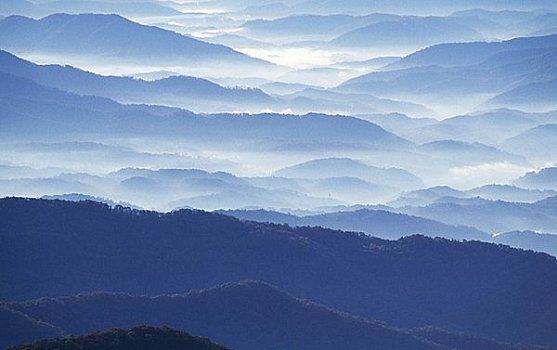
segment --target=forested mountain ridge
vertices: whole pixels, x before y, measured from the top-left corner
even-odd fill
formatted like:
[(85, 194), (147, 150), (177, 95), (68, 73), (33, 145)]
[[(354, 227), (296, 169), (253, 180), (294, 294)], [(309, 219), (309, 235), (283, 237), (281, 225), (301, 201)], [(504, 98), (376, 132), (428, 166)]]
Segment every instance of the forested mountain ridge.
[(94, 290), (110, 290), (151, 295), (177, 293), (237, 280), (263, 280), (301, 297), (361, 316), (383, 320), (395, 326), (412, 327), (428, 325), (514, 342), (555, 345), (557, 340), (549, 325), (554, 324), (557, 314), (552, 311), (557, 291), (557, 260), (548, 255), (512, 249), (506, 246), (474, 242), (460, 242), (413, 236), (394, 241), (387, 241), (360, 234), (306, 227), (292, 228), (287, 226), (245, 222), (226, 216), (198, 211), (183, 210), (165, 214), (127, 209), (90, 202), (70, 202), (9, 198), (0, 200), (0, 218), (4, 225), (0, 229), (1, 264), (6, 269), (0, 280), (1, 299), (8, 300), (64, 295)]
[(84, 336), (67, 337), (59, 339), (45, 340), (38, 341), (28, 345), (24, 345), (8, 348), (12, 350), (124, 350), (228, 350), (226, 347), (212, 343), (208, 339), (192, 336), (187, 333), (174, 330), (167, 327), (163, 327), (159, 328), (146, 326), (138, 326), (129, 330), (117, 329), (112, 329), (98, 332)]
[(557, 28), (557, 0), (202, 0), (0, 0), (0, 350), (29, 350), (557, 350)]
[[(244, 281), (236, 283), (229, 283), (207, 289), (180, 294), (149, 297), (116, 293), (91, 293), (59, 298), (45, 298), (19, 303), (7, 303), (6, 307), (57, 325), (65, 330), (66, 334), (81, 334), (114, 327), (127, 328), (137, 324), (164, 325), (204, 336), (238, 350), (281, 349), (333, 350), (348, 347), (352, 349), (443, 350), (465, 350), (477, 348), (484, 350), (523, 350), (525, 346), (509, 344), (463, 334), (458, 334), (432, 328), (407, 330), (388, 326), (382, 322), (353, 316), (306, 300), (298, 299), (268, 284), (257, 281)], [(533, 345), (528, 349), (539, 349)]]

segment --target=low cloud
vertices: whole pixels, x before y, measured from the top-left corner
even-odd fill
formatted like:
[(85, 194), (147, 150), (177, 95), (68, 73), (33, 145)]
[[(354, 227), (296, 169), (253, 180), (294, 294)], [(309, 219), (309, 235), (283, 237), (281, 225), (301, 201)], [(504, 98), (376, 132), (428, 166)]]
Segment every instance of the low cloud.
[(500, 183), (509, 183), (527, 172), (535, 169), (506, 162), (498, 162), (496, 163), (487, 163), (476, 165), (450, 168), (449, 171), (450, 179), (453, 186), (462, 188), (480, 186), (485, 184)]

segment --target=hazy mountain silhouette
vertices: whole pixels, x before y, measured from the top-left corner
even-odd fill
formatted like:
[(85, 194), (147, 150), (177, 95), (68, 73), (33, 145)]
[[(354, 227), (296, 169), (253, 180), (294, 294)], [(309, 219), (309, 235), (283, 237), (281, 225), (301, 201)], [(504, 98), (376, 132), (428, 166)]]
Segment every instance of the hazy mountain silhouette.
[(556, 9), (555, 4), (550, 0), (535, 0), (527, 3), (517, 0), (495, 0), (488, 3), (478, 0), (469, 0), (456, 2), (448, 0), (427, 0), (416, 3), (409, 4), (401, 0), (380, 0), (371, 3), (359, 0), (353, 0), (345, 1), (342, 5), (333, 0), (305, 0), (293, 7), (295, 10), (307, 13), (319, 13), (323, 14), (332, 13), (367, 13), (375, 11), (404, 14), (414, 14), (449, 13), (453, 11), (475, 8), (485, 8), (494, 10), (511, 8), (518, 9), (537, 9), (541, 8)]
[[(248, 36), (262, 37), (266, 38), (273, 37), (288, 39), (292, 39), (293, 36), (298, 37), (309, 37), (326, 38), (336, 36), (365, 25), (369, 22), (369, 17), (344, 15), (331, 15), (325, 16), (308, 14), (306, 15), (296, 15), (270, 20), (254, 20), (246, 22), (242, 27)], [(385, 18), (398, 17), (391, 15), (381, 15)]]
[[(300, 91), (281, 96), (290, 108), (298, 113), (317, 112), (347, 114), (351, 115), (360, 113), (379, 112), (386, 113), (399, 112), (417, 116), (436, 114), (433, 111), (419, 104), (395, 99), (378, 98), (368, 94), (344, 93), (336, 91), (312, 88), (306, 88)], [(293, 74), (300, 74), (296, 70)]]
[(442, 237), (452, 239), (460, 239), (489, 241), (492, 236), (471, 227), (453, 226), (422, 218), (380, 210), (361, 209), (354, 211), (347, 211), (305, 216), (298, 216), (262, 210), (246, 210), (222, 211), (222, 213), (246, 220), (250, 220), (295, 226), (317, 226), (348, 231), (356, 231), (387, 239), (398, 239), (402, 237), (417, 234), (433, 237)]
[[(419, 151), (427, 155), (445, 158), (450, 162), (456, 162), (459, 164), (477, 164), (493, 162), (508, 162), (518, 164), (523, 164), (527, 165), (527, 158), (499, 150), (495, 147), (482, 144), (478, 142), (469, 143), (467, 142), (451, 140), (440, 140), (424, 144), (419, 147)], [(446, 126), (441, 122), (438, 127), (449, 129), (453, 128), (460, 131), (457, 126), (450, 125)]]
[(312, 179), (326, 178), (344, 176), (359, 178), (374, 183), (405, 188), (418, 187), (424, 183), (419, 178), (405, 170), (393, 168), (387, 169), (380, 168), (368, 165), (356, 160), (345, 158), (328, 158), (326, 159), (318, 159), (295, 165), (276, 171), (275, 175), (293, 178)]
[[(487, 145), (497, 144), (506, 140), (540, 124), (540, 122), (531, 117), (528, 113), (510, 110), (496, 110), (470, 115), (457, 116), (445, 119), (437, 124), (425, 127), (421, 129), (422, 137), (432, 138), (451, 139), (455, 141), (483, 143)], [(501, 128), (500, 125), (505, 125), (505, 128)], [(483, 147), (477, 146), (486, 150), (486, 147)]]
[(39, 197), (45, 194), (73, 192), (90, 193), (95, 193), (96, 191), (95, 187), (79, 181), (69, 180), (53, 177), (49, 178), (27, 178), (5, 179), (0, 179), (0, 193), (4, 195), (27, 196)]
[(504, 149), (523, 155), (528, 158), (541, 163), (544, 164), (557, 161), (557, 157), (553, 151), (551, 151), (557, 147), (557, 120), (555, 124), (547, 124), (536, 126), (504, 141), (501, 147)]
[(0, 50), (0, 70), (6, 73), (35, 81), (36, 83), (83, 95), (92, 95), (110, 98), (126, 103), (158, 103), (170, 106), (186, 106), (193, 109), (201, 109), (205, 111), (224, 111), (242, 108), (246, 110), (255, 109), (260, 110), (263, 106), (270, 107), (279, 104), (276, 100), (257, 89), (226, 88), (205, 79), (185, 76), (175, 76), (154, 81), (147, 81), (125, 77), (103, 76), (77, 69), (69, 66), (49, 65), (37, 65), (33, 63), (19, 58), (7, 52)]
[(45, 176), (51, 176), (59, 174), (62, 170), (55, 168), (44, 168), (39, 170), (26, 166), (17, 166), (4, 164), (0, 164), (0, 179), (8, 179), (27, 178), (36, 177), (40, 175), (44, 177)]
[(552, 207), (556, 197), (554, 196), (532, 203), (516, 203), (501, 201), (491, 201), (475, 198), (463, 199), (459, 201), (449, 200), (442, 200), (424, 207), (408, 207), (400, 208), (400, 212), (436, 220), (447, 224), (472, 226), (484, 231), (492, 233), (498, 233), (516, 230), (527, 230), (547, 232), (557, 232), (557, 213)]
[[(507, 55), (507, 61), (511, 60), (522, 59), (524, 54), (528, 56), (540, 49), (551, 49), (553, 50), (557, 48), (557, 35), (548, 35), (550, 36), (530, 37), (517, 38), (500, 42), (449, 43), (436, 45), (432, 46), (409, 55), (390, 65), (390, 67), (399, 69), (423, 66), (438, 65), (445, 67), (453, 67), (479, 64), (491, 58), (495, 57), (504, 58), (501, 54)], [(512, 54), (521, 54), (517, 57), (512, 57)]]
[[(524, 109), (525, 110), (553, 110), (557, 109), (557, 105), (554, 96), (554, 92), (557, 91), (557, 79), (547, 81), (531, 83), (517, 87), (509, 91), (503, 93), (495, 97), (488, 102), (490, 105), (499, 106), (504, 106)], [(557, 55), (553, 55), (554, 59), (557, 58)]]
[(356, 117), (369, 121), (378, 125), (390, 132), (393, 132), (400, 136), (408, 139), (412, 139), (418, 129), (428, 125), (436, 124), (438, 120), (431, 118), (423, 118), (412, 117), (399, 113), (391, 113), (387, 114), (360, 114)]
[(549, 168), (545, 168), (537, 172), (530, 172), (515, 181), (517, 185), (522, 186), (527, 188), (544, 189), (550, 189), (557, 190), (557, 167), (551, 167)]
[(431, 105), (445, 104), (458, 98), (462, 100), (466, 97), (471, 100), (462, 103), (480, 105), (488, 101), (490, 97), (513, 89), (520, 85), (535, 83), (545, 83), (556, 78), (555, 61), (555, 53), (557, 49), (557, 34), (552, 36), (519, 38), (507, 41), (490, 43), (482, 42), (455, 44), (442, 44), (426, 48), (409, 55), (377, 72), (370, 73), (348, 80), (335, 89), (339, 92), (365, 93), (384, 98), (395, 98), (403, 95), (407, 101), (423, 104), (434, 109)]
[(133, 209), (142, 209), (132, 205), (128, 203), (123, 203), (121, 202), (117, 203), (109, 199), (78, 193), (65, 193), (67, 194), (55, 195), (46, 195), (41, 197), (41, 199), (50, 200), (58, 200), (79, 202), (82, 201), (93, 201), (106, 204), (112, 207), (114, 207), (118, 205), (132, 208)]
[(66, 0), (60, 0), (38, 3), (34, 3), (24, 0), (5, 0), (0, 5), (0, 13), (8, 15), (22, 15), (35, 17), (39, 16), (43, 16), (55, 13), (70, 13), (74, 14), (87, 13), (99, 13), (110, 14), (117, 13), (126, 16), (143, 16), (147, 17), (152, 16), (172, 16), (181, 15), (181, 12), (172, 8), (159, 3), (148, 1), (138, 1), (132, 2), (128, 1), (122, 2), (114, 1), (110, 2), (106, 1), (100, 1), (82, 0), (78, 1)]
[[(557, 345), (553, 329), (557, 316), (552, 310), (557, 284), (557, 260), (544, 254), (536, 254), (480, 242), (460, 242), (414, 236), (395, 241), (387, 241), (362, 235), (317, 228), (300, 228), (240, 221), (231, 217), (196, 211), (182, 211), (165, 214), (110, 207), (97, 203), (14, 199), (0, 200), (2, 253), (4, 272), (0, 277), (1, 299), (22, 299), (71, 294), (93, 290), (112, 290), (143, 294), (170, 294), (232, 281), (251, 279), (267, 281), (295, 295), (359, 315), (382, 320), (397, 326), (410, 327), (432, 325), (502, 340)], [(538, 204), (550, 210), (550, 202)]]
[(0, 94), (5, 99), (0, 109), (7, 117), (0, 132), (11, 138), (27, 139), (40, 135), (57, 140), (63, 135), (87, 133), (103, 133), (107, 135), (144, 135), (189, 138), (192, 144), (211, 145), (226, 149), (242, 147), (244, 143), (258, 144), (261, 149), (276, 150), (280, 149), (303, 150), (308, 148), (319, 149), (406, 149), (412, 146), (410, 142), (384, 130), (377, 125), (353, 117), (310, 114), (299, 116), (276, 114), (233, 114), (197, 115), (190, 112), (170, 109), (162, 118), (156, 107), (122, 105), (105, 98), (78, 95), (39, 85), (29, 80), (0, 72)]
[(430, 188), (411, 191), (402, 194), (395, 200), (389, 201), (387, 204), (394, 207), (415, 206), (415, 207), (428, 205), (441, 198), (447, 196), (464, 198), (468, 196), (465, 192), (454, 189), (448, 186), (436, 186)]
[(321, 40), (326, 41), (333, 39), (329, 44), (336, 46), (351, 46), (355, 47), (377, 45), (382, 47), (389, 46), (416, 46), (446, 42), (479, 40), (483, 37), (477, 32), (451, 17), (432, 17), (403, 16), (391, 14), (374, 13), (364, 16), (358, 16), (342, 14), (326, 15), (315, 15), (311, 14), (295, 15), (269, 20), (260, 19), (249, 21), (242, 25), (242, 33), (248, 36), (262, 39), (277, 38), (283, 41), (306, 39)]
[(501, 200), (511, 202), (536, 202), (551, 197), (556, 196), (557, 192), (553, 190), (548, 190), (526, 189), (510, 185), (505, 185), (494, 184), (490, 185), (487, 185), (465, 191), (466, 193), (472, 196), (478, 196), (490, 200)]
[[(497, 11), (493, 11), (477, 8), (468, 10), (458, 11), (451, 14), (452, 17), (461, 21), (461, 23), (465, 23), (491, 37), (497, 37), (504, 38), (514, 36), (534, 35), (532, 33), (540, 33), (555, 26), (549, 18), (554, 18), (555, 14), (550, 11), (539, 10), (527, 11), (521, 11), (508, 9)], [(552, 34), (550, 31), (545, 34)]]
[(540, 252), (544, 252), (557, 257), (557, 234), (540, 233), (531, 231), (514, 231), (500, 234), (494, 237), (494, 241), (513, 246)]
[(111, 191), (115, 195), (146, 207), (162, 208), (167, 211), (177, 208), (198, 208), (211, 210), (223, 208), (268, 207), (282, 208), (296, 206), (302, 208), (338, 204), (339, 200), (329, 197), (316, 195), (312, 196), (303, 188), (286, 189), (281, 187), (263, 186), (253, 182), (249, 179), (240, 178), (228, 173), (220, 172), (212, 173), (197, 169), (160, 169), (155, 171), (148, 169), (123, 169), (114, 173), (108, 174), (106, 178), (113, 182), (116, 188)]
[(358, 47), (389, 46), (426, 46), (434, 44), (449, 42), (478, 41), (482, 39), (482, 35), (473, 29), (464, 25), (457, 23), (450, 18), (434, 17), (405, 17), (387, 21), (375, 23), (346, 33), (333, 40), (331, 44), (336, 45)]
[(38, 20), (19, 16), (8, 16), (0, 22), (0, 47), (10, 50), (18, 51), (97, 56), (115, 60), (125, 59), (127, 63), (155, 63), (160, 65), (185, 64), (206, 61), (223, 61), (229, 63), (242, 63), (254, 65), (271, 65), (262, 61), (248, 57), (225, 46), (206, 43), (196, 39), (156, 27), (143, 25), (136, 23), (117, 15), (91, 14), (70, 15), (66, 14), (54, 14)]

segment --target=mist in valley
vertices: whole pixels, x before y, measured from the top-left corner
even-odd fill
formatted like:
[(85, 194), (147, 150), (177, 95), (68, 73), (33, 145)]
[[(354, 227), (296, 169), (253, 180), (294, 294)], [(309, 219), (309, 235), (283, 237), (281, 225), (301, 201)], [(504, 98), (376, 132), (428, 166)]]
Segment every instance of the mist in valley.
[[(276, 232), (276, 243), (308, 269), (317, 268), (302, 258), (321, 249), (345, 270), (334, 275), (333, 284), (352, 283), (367, 273), (344, 276), (360, 263), (391, 268), (389, 254), (422, 245), (421, 239), (469, 250), (469, 256), (508, 246), (518, 249), (513, 264), (533, 250), (531, 262), (547, 253), (552, 270), (557, 249), (557, 4), (553, 1), (460, 1), (430, 0), (414, 4), (401, 1), (314, 1), (310, 0), (92, 1), (11, 0), (0, 3), (0, 193), (6, 214), (28, 204), (32, 210), (52, 210), (56, 206), (76, 205), (73, 210), (91, 210), (106, 219), (131, 212), (167, 232), (182, 225), (181, 215), (200, 222), (233, 227), (232, 232)], [(302, 272), (288, 280), (266, 251), (254, 243), (250, 263), (229, 262), (226, 273), (213, 266), (209, 254), (190, 260), (164, 260), (184, 289), (136, 285), (132, 280), (119, 284), (80, 280), (77, 288), (48, 287), (48, 297), (98, 290), (154, 295), (200, 290), (213, 296), (233, 288), (235, 293), (269, 293), (258, 284), (205, 291), (216, 284), (254, 279), (269, 282), (300, 298), (307, 298), (339, 310), (393, 325), (388, 331), (413, 342), (409, 348), (441, 349), (450, 344), (460, 350), (466, 333), (498, 349), (520, 349), (507, 342), (556, 347), (554, 335), (526, 332), (516, 324), (516, 332), (474, 325), (481, 316), (465, 314), (463, 309), (481, 309), (495, 301), (489, 299), (457, 309), (464, 317), (433, 316), (440, 309), (414, 308), (413, 299), (434, 297), (420, 290), (408, 297), (394, 293), (396, 283), (385, 279), (386, 290), (371, 288), (384, 304), (371, 302), (364, 288), (351, 300), (342, 289), (322, 293), (316, 285), (304, 285)], [(16, 293), (0, 300), (0, 310), (11, 320), (24, 311), (40, 325), (52, 317), (7, 301), (24, 300)], [(247, 350), (282, 340), (263, 338), (252, 346), (221, 330), (208, 330), (191, 322), (199, 333)], [(183, 265), (199, 263), (217, 278), (193, 275), (191, 282), (182, 282)], [(382, 256), (376, 260), (342, 259), (356, 244)], [(335, 238), (339, 231), (358, 232), (348, 238), (323, 242), (306, 232), (321, 228)], [(54, 325), (49, 334), (77, 334), (99, 329), (83, 325), (78, 332), (67, 332), (69, 325)], [(354, 319), (350, 330), (371, 327), (383, 337), (384, 327)], [(551, 329), (557, 319), (553, 313), (536, 319), (542, 329)], [(1, 347), (41, 338), (30, 334), (22, 342), (0, 339)], [(245, 253), (239, 242), (226, 238), (232, 252)], [(303, 338), (289, 348), (313, 349)], [(257, 265), (259, 254), (265, 262), (260, 272), (245, 267)], [(440, 305), (460, 305), (435, 294)], [(108, 326), (130, 326), (130, 322), (107, 322)], [(473, 280), (445, 282), (458, 287)], [(554, 301), (536, 307), (554, 310)], [(211, 252), (213, 245), (194, 238)], [(484, 296), (500, 292), (495, 285)], [(414, 285), (426, 285), (432, 281), (416, 280)], [(442, 330), (451, 342), (435, 335)], [(138, 323), (160, 318), (137, 318)], [(171, 323), (186, 331), (185, 323)], [(307, 242), (291, 248), (291, 242)]]

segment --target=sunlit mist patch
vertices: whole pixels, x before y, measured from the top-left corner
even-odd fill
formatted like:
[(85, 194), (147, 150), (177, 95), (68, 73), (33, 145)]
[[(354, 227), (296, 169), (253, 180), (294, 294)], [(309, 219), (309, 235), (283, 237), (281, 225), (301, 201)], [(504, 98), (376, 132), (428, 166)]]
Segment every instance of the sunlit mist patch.
[[(340, 53), (321, 49), (303, 48), (280, 48), (266, 49), (246, 48), (244, 49), (237, 49), (241, 52), (253, 57), (259, 58), (274, 63), (300, 69), (309, 68), (317, 66), (326, 66), (343, 60), (339, 58)], [(352, 57), (345, 57), (345, 60), (349, 60)]]
[(478, 186), (483, 184), (492, 183), (508, 183), (527, 172), (533, 170), (532, 168), (506, 162), (498, 162), (496, 163), (487, 163), (476, 165), (457, 167), (449, 169), (449, 173), (452, 180), (453, 185), (462, 188)]

